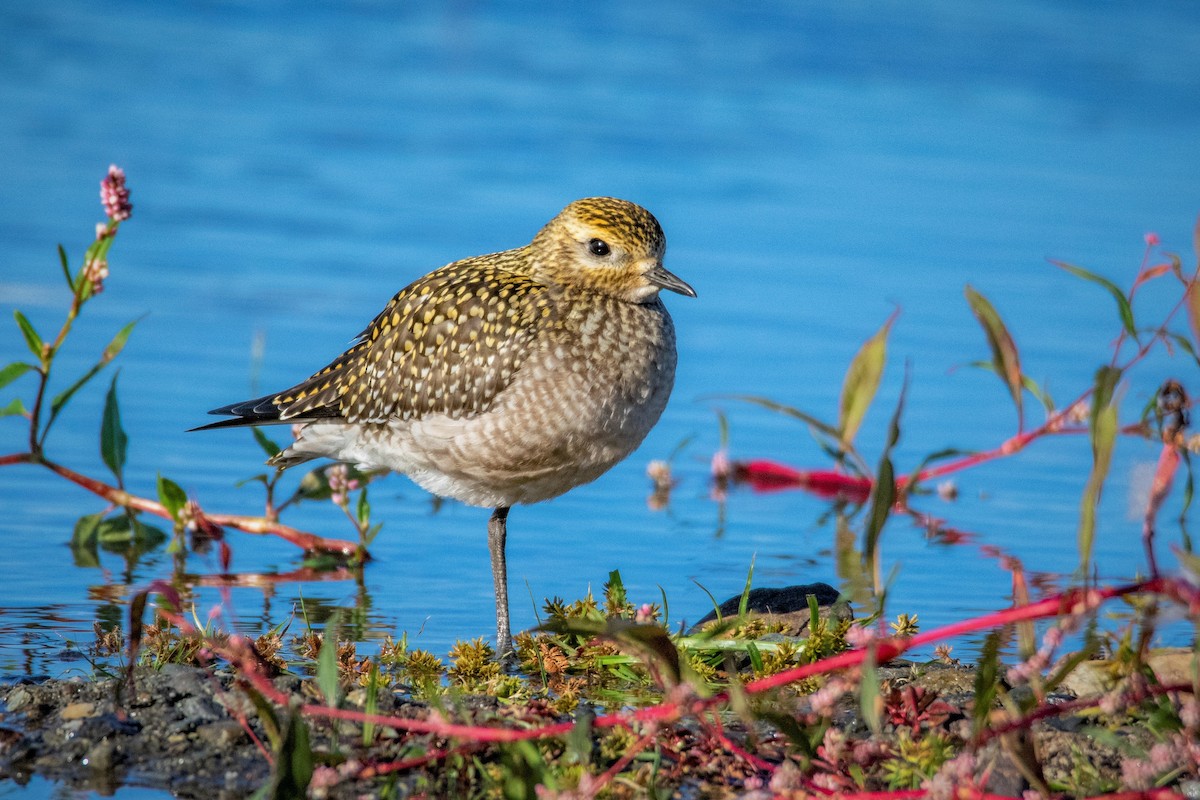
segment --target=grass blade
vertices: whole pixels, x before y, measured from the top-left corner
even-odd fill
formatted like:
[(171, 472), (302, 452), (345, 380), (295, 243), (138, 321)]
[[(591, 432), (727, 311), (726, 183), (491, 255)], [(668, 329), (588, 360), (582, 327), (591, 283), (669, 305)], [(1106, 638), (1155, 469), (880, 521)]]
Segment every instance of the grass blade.
[(838, 437), (845, 448), (851, 445), (879, 387), (886, 361), (887, 339), (897, 314), (893, 313), (878, 331), (860, 347), (845, 375), (839, 405)]
[(1185, 294), (1187, 317), (1190, 331), (1198, 349), (1200, 349), (1200, 285), (1194, 280), (1189, 284)]
[(862, 666), (862, 677), (860, 687), (860, 712), (869, 729), (876, 735), (880, 734), (882, 730), (882, 720), (884, 705), (880, 690), (880, 680), (877, 665), (877, 657), (875, 646), (871, 644)]
[(1137, 340), (1137, 336), (1131, 304), (1123, 291), (1109, 280), (1086, 269), (1060, 261), (1050, 260), (1053, 264), (1079, 277), (1102, 286), (1113, 296), (1117, 304), (1119, 316), (1123, 327), (1129, 336)]
[(336, 615), (326, 624), (318, 657), (316, 677), (318, 686), (327, 703), (331, 707), (337, 707), (340, 699), (337, 655), (340, 618)]
[(1023, 384), (1019, 356), (1015, 343), (995, 308), (983, 295), (967, 285), (964, 290), (970, 309), (983, 328), (992, 353), (995, 372), (1007, 386), (1017, 409), (1019, 426), (1023, 430)]
[(74, 290), (74, 279), (71, 274), (69, 265), (69, 261), (67, 253), (63, 245), (59, 244), (57, 250), (61, 267), (69, 289)]
[(890, 456), (892, 450), (898, 442), (900, 434), (899, 422), (905, 403), (908, 379), (906, 374), (897, 405), (889, 424), (888, 435), (884, 450), (881, 456), (869, 502), (869, 510), (865, 525), (863, 558), (865, 563), (869, 565), (874, 581), (874, 587), (877, 594), (881, 589), (881, 577), (879, 543), (883, 529), (889, 517), (896, 500), (896, 485), (894, 469)]
[(752, 559), (748, 571), (745, 585), (739, 602), (738, 615), (743, 617), (747, 614), (754, 570), (755, 556), (752, 555)]
[(74, 395), (93, 378), (122, 351), (134, 327), (144, 317), (140, 317), (129, 323), (120, 330), (103, 350), (99, 359), (87, 372), (66, 389), (61, 392), (52, 399), (50, 407), (50, 414), (42, 434), (42, 441), (45, 441), (47, 435), (57, 417)]
[(729, 395), (728, 398), (757, 405), (763, 408), (795, 418), (814, 428), (820, 432), (834, 439), (840, 439), (840, 435), (836, 428), (806, 413), (795, 408), (763, 397), (746, 395)]
[[(1052, 397), (1035, 381), (1026, 375), (1021, 375), (1022, 387), (1031, 393), (1045, 408), (1048, 413), (1054, 412), (1056, 406)], [(969, 366), (987, 370), (1002, 378), (995, 364), (991, 362), (976, 361), (969, 364)], [(1182, 346), (1190, 351), (1190, 345), (1186, 340), (1182, 340)]]
[(1116, 384), (1121, 376), (1121, 369), (1105, 366), (1097, 371), (1089, 424), (1093, 455), (1093, 465), (1081, 500), (1078, 539), (1081, 573), (1086, 573), (1091, 560), (1095, 532), (1096, 514), (1104, 483), (1108, 473), (1118, 425), (1117, 408), (1114, 398)]
[(999, 654), (1001, 632), (997, 630), (990, 633), (985, 639), (976, 671), (974, 687), (974, 703), (972, 711), (972, 722), (973, 732), (977, 736), (987, 728), (991, 712), (996, 699), (1000, 671)]

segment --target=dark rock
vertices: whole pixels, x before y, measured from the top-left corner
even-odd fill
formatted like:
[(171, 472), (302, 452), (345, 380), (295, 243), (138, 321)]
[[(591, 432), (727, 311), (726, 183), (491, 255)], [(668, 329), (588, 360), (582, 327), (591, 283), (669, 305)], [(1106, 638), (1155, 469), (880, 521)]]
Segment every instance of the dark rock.
[[(840, 594), (837, 589), (825, 583), (816, 583), (774, 588), (756, 588), (749, 592), (747, 607), (748, 616), (762, 617), (769, 624), (781, 623), (786, 626), (785, 635), (806, 636), (811, 616), (808, 603), (809, 596), (815, 596), (822, 617), (839, 620), (852, 619), (853, 615), (848, 603), (838, 601)], [(737, 616), (743, 596), (739, 594), (729, 598), (697, 622), (691, 631), (697, 631), (708, 623), (717, 619), (718, 610), (722, 619)]]
[(977, 764), (982, 774), (988, 774), (988, 779), (984, 788), (990, 794), (1008, 797), (1021, 797), (1029, 785), (1021, 771), (1011, 757), (997, 741), (993, 740), (983, 747), (977, 758)]

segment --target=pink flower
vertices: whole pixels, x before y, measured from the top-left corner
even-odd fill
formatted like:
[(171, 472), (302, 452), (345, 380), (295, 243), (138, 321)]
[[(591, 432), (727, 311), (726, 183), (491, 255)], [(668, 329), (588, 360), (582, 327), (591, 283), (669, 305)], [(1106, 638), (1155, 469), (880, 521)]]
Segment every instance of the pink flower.
[(125, 184), (125, 172), (115, 165), (110, 165), (107, 175), (101, 182), (100, 196), (107, 216), (114, 222), (122, 221), (131, 217), (132, 207), (130, 200), (130, 193)]
[(1143, 236), (1148, 247), (1153, 247), (1159, 245), (1160, 241), (1159, 235), (1153, 232), (1148, 232)]
[(845, 637), (848, 644), (853, 648), (863, 648), (869, 646), (879, 638), (878, 631), (862, 625), (852, 625), (846, 632)]
[(349, 484), (357, 482), (348, 479), (348, 468), (346, 464), (339, 463), (326, 468), (326, 475), (331, 493), (331, 501), (337, 506), (345, 506), (348, 500), (346, 492), (354, 490)]
[(85, 264), (84, 273), (84, 277), (86, 281), (90, 282), (92, 294), (99, 294), (103, 291), (104, 285), (104, 281), (109, 275), (109, 270), (106, 260), (102, 259), (92, 259)]

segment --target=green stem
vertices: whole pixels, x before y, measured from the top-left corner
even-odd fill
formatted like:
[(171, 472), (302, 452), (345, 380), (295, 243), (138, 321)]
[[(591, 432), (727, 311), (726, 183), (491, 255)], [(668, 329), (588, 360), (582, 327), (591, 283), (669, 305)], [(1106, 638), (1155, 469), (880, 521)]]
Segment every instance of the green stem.
[(105, 258), (115, 236), (120, 223), (111, 219), (85, 253), (83, 266), (76, 277), (71, 304), (61, 328), (53, 342), (44, 346), (40, 357), (39, 384), (34, 405), (31, 411), (29, 441), (31, 454), (41, 459), (47, 431), (40, 431), (45, 392), (49, 379), (54, 358), (68, 335), (85, 302), (92, 297), (92, 283), (86, 276), (88, 264), (97, 259)]

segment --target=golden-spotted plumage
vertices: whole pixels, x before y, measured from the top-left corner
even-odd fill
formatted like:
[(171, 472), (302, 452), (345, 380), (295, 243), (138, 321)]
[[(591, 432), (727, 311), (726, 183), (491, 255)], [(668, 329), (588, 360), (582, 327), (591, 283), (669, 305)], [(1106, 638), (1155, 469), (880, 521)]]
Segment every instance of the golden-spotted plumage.
[(339, 418), (352, 423), (384, 422), (390, 419), (404, 420), (437, 412), (456, 418), (485, 411), (499, 390), (509, 384), (540, 330), (553, 324), (554, 311), (546, 287), (522, 275), (504, 268), (506, 259), (483, 257), (458, 262), (438, 270), (402, 290), (357, 338), (357, 345), (308, 380), (271, 398), (281, 420), (302, 419), (315, 409), (335, 409)]
[(505, 520), (509, 506), (548, 499), (599, 476), (637, 447), (661, 414), (673, 383), (676, 357), (674, 327), (657, 294), (664, 288), (694, 297), (693, 289), (661, 266), (666, 243), (657, 220), (641, 206), (612, 198), (589, 198), (571, 203), (524, 247), (454, 262), (422, 277), (395, 295), (344, 354), (303, 382), (282, 392), (214, 410), (236, 417), (204, 427), (305, 422), (295, 443), (268, 462), (282, 468), (320, 457), (402, 472), (433, 493), (496, 509), (488, 528), (497, 595), (498, 649), (504, 653), (510, 645), (504, 556)]

